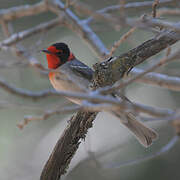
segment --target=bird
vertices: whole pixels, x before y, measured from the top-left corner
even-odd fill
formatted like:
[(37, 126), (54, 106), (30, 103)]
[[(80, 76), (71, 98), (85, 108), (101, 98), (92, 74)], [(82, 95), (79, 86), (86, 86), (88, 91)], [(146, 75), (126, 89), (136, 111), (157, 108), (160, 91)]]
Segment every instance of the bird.
[[(74, 54), (70, 50), (67, 44), (63, 42), (59, 42), (51, 45), (46, 49), (40, 51), (46, 54), (46, 58), (48, 66), (50, 70), (49, 75), (49, 79), (51, 83), (55, 90), (60, 91), (83, 92), (90, 92), (89, 87), (91, 80), (92, 80), (94, 71), (88, 66), (76, 58)], [(145, 148), (151, 145), (153, 141), (157, 139), (158, 135), (154, 130), (144, 125), (137, 117), (134, 113), (130, 112), (125, 112), (119, 111), (121, 112), (111, 112), (115, 115), (121, 119), (121, 123), (130, 130), (130, 131)], [(72, 102), (79, 105), (82, 103), (82, 99), (66, 97), (68, 99)], [(123, 95), (119, 97), (131, 103), (132, 103), (130, 100)], [(112, 96), (115, 97), (119, 96)]]

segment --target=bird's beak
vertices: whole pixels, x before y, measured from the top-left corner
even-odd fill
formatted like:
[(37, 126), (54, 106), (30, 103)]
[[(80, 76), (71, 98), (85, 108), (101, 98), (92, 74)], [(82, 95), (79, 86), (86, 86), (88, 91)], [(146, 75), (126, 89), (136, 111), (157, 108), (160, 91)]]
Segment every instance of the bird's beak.
[(47, 50), (40, 50), (43, 52), (47, 54), (53, 54), (53, 53)]

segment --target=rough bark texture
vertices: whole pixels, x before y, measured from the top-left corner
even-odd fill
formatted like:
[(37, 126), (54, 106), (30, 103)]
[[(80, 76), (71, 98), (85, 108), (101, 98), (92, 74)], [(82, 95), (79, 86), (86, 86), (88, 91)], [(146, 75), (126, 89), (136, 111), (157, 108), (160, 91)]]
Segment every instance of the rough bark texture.
[(92, 122), (95, 118), (97, 114), (98, 113), (90, 112), (79, 111), (78, 113), (71, 118), (68, 125), (61, 136), (61, 137), (56, 144), (56, 145), (47, 162), (42, 172), (40, 180), (59, 180), (61, 175), (65, 173), (69, 165), (71, 160), (79, 146), (80, 142), (80, 139), (84, 139), (89, 128), (92, 127)]
[(158, 53), (163, 50), (167, 47), (177, 42), (177, 40), (174, 35), (176, 33), (172, 31), (168, 31), (143, 43), (137, 47), (123, 54), (118, 57), (111, 58), (103, 62), (95, 64), (94, 66), (95, 72), (95, 76), (94, 80), (95, 86), (102, 86), (111, 85), (122, 78), (123, 78), (124, 74), (129, 72), (133, 67), (141, 63), (150, 57)]

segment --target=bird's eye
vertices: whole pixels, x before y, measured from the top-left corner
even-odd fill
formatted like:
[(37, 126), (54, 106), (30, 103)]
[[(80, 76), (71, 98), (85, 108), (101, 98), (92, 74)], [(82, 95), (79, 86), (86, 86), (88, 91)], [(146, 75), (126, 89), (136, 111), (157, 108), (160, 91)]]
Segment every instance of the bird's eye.
[(57, 52), (56, 55), (59, 56), (63, 53), (61, 52)]
[(58, 56), (62, 54), (64, 52), (62, 50), (58, 50), (56, 53), (57, 56), (58, 54)]

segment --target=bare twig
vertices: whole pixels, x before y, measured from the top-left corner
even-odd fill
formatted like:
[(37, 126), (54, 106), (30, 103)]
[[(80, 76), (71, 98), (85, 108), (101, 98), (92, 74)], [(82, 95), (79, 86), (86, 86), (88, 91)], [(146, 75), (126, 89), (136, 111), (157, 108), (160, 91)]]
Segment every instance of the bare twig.
[(174, 126), (175, 130), (177, 135), (180, 136), (180, 116), (179, 116), (175, 119), (174, 117), (172, 125)]
[(160, 156), (166, 153), (173, 148), (176, 143), (178, 142), (179, 138), (179, 136), (174, 136), (166, 145), (162, 147), (159, 151), (147, 156), (136, 158), (138, 159), (127, 161), (128, 162), (115, 163), (109, 164), (104, 167), (105, 169), (109, 168), (107, 169), (113, 168), (113, 169), (122, 167), (132, 165), (137, 164), (144, 161), (152, 159), (158, 156)]
[(157, 13), (156, 10), (159, 3), (159, 0), (154, 0), (152, 7), (152, 17), (155, 18)]
[[(171, 29), (176, 32), (179, 32), (180, 34), (180, 22), (176, 23), (169, 22), (167, 21), (163, 21), (159, 19), (155, 18), (148, 17), (147, 15), (144, 15), (139, 23), (139, 25), (137, 26), (141, 27), (141, 26), (140, 22), (141, 23), (149, 27), (157, 27)], [(131, 23), (130, 21), (129, 24), (133, 24), (133, 22)], [(138, 23), (137, 21), (136, 23)]]
[(11, 36), (10, 35), (8, 28), (8, 24), (7, 26), (8, 23), (6, 21), (2, 20), (0, 22), (4, 33), (6, 36), (7, 37)]
[[(90, 92), (92, 93), (83, 93), (67, 92), (61, 91), (57, 92), (53, 90), (43, 90), (38, 92), (34, 92), (23, 89), (17, 88), (12, 85), (8, 84), (7, 83), (7, 82), (1, 79), (0, 80), (0, 87), (13, 94), (17, 95), (21, 97), (34, 99), (38, 99), (50, 96), (62, 96), (73, 97), (90, 101), (98, 103), (109, 103), (111, 106), (110, 107), (102, 106), (99, 107), (94, 105), (94, 108), (92, 107), (88, 107), (87, 104), (82, 105), (81, 109), (83, 107), (89, 110), (89, 109), (98, 110), (102, 109), (106, 110), (113, 109), (113, 107), (112, 105), (117, 106), (114, 108), (124, 108), (124, 109), (132, 106), (132, 102), (130, 105), (127, 101), (126, 103), (123, 101), (122, 100), (111, 97), (105, 96), (96, 93)], [(160, 116), (171, 115), (172, 112), (171, 111), (166, 109), (166, 110), (154, 108), (152, 107), (138, 104), (134, 104), (134, 109), (138, 111), (147, 113), (153, 115)]]
[(14, 85), (10, 84), (8, 84), (5, 80), (1, 79), (0, 80), (0, 87), (2, 88), (8, 92), (15, 95), (26, 98), (35, 99), (43, 98), (51, 95), (55, 95), (59, 94), (57, 93), (53, 90), (43, 90), (38, 92), (34, 92), (27, 90), (15, 87)]
[(48, 10), (46, 4), (45, 5), (44, 1), (42, 1), (33, 5), (24, 5), (22, 6), (14, 7), (7, 9), (1, 9), (0, 12), (0, 20), (9, 21), (19, 18), (26, 16), (30, 16), (44, 12)]
[(160, 9), (159, 9), (157, 13), (157, 17), (164, 15), (180, 15), (180, 9), (177, 8), (177, 9), (172, 8), (174, 9), (166, 8), (162, 8)]
[[(153, 3), (155, 2), (153, 1), (146, 1), (144, 2), (133, 2), (127, 3), (124, 5), (124, 9), (127, 10), (131, 10), (129, 9), (135, 10), (133, 9), (139, 10), (143, 10), (144, 12), (145, 8), (151, 8)], [(113, 6), (109, 6), (99, 10), (97, 12), (102, 14), (106, 13), (110, 13), (121, 9), (123, 7), (120, 5), (111, 5)], [(159, 6), (167, 6), (172, 4), (176, 1), (174, 0), (159, 0)], [(91, 17), (88, 18), (87, 21), (89, 24), (93, 19), (92, 15)]]
[(21, 32), (11, 35), (11, 36), (0, 43), (0, 49), (4, 47), (2, 46), (9, 46), (14, 44), (20, 41), (37, 33), (45, 31), (50, 29), (60, 24), (61, 22), (62, 24), (62, 19), (58, 18), (56, 19), (55, 19), (45, 23), (43, 23), (37, 26)]
[[(92, 30), (87, 24), (85, 21), (79, 19), (69, 8), (65, 9), (64, 6), (64, 5), (60, 0), (56, 0), (55, 3), (56, 7), (60, 10), (65, 12), (67, 18), (73, 23), (73, 27), (72, 30), (76, 30), (84, 40), (90, 44), (91, 46), (100, 57), (106, 55), (107, 55), (107, 49), (101, 41), (100, 39)], [(57, 11), (53, 11), (56, 13), (57, 13)]]
[[(143, 76), (139, 79), (134, 80), (137, 82), (140, 82), (149, 84), (157, 86), (164, 88), (166, 88), (170, 90), (176, 91), (180, 91), (180, 78), (178, 77), (173, 76), (169, 76), (167, 75), (154, 72), (150, 73), (148, 73)], [(136, 76), (144, 72), (144, 71), (138, 68), (133, 68), (130, 73), (130, 75), (134, 75)]]
[(114, 42), (113, 46), (112, 47), (108, 56), (111, 57), (113, 55), (116, 50), (121, 44), (122, 43), (126, 40), (127, 40), (127, 38), (136, 30), (135, 26), (134, 28), (132, 28), (121, 37), (118, 41)]
[[(125, 105), (124, 107), (124, 102), (122, 105), (122, 102), (119, 102), (119, 105), (121, 105), (121, 107), (112, 105), (112, 104), (107, 103), (99, 104), (95, 104), (87, 102), (84, 102), (81, 106), (77, 105), (64, 107), (62, 108), (58, 108), (58, 110), (51, 110), (45, 111), (42, 115), (38, 116), (34, 116), (30, 115), (24, 117), (24, 121), (22, 123), (18, 123), (17, 126), (21, 129), (23, 129), (29, 123), (33, 121), (45, 120), (56, 114), (56, 115), (61, 114), (73, 112), (80, 110), (89, 111), (94, 111), (96, 112), (101, 111), (105, 111), (109, 112), (113, 110), (114, 111), (120, 110), (122, 107), (124, 110), (128, 110), (128, 105)], [(157, 108), (141, 104), (136, 103), (132, 105), (135, 110), (139, 112), (142, 112), (148, 114), (152, 116), (161, 117), (163, 118), (163, 120), (171, 120), (177, 119), (173, 110), (169, 109), (167, 109)], [(153, 119), (153, 121), (156, 120), (160, 120), (158, 119)]]
[(18, 123), (17, 125), (19, 129), (23, 129), (28, 123), (34, 121), (45, 120), (54, 115), (62, 114), (63, 112), (63, 114), (66, 113), (74, 112), (80, 109), (80, 107), (78, 106), (73, 106), (69, 107), (61, 108), (57, 110), (49, 110), (44, 112), (43, 115), (37, 117), (30, 115), (24, 117), (24, 121), (22, 123)]
[(113, 17), (112, 16), (108, 14), (98, 13), (98, 11), (93, 11), (91, 7), (88, 4), (88, 7), (85, 3), (81, 2), (77, 2), (77, 0), (74, 4), (73, 2), (73, 7), (76, 9), (77, 13), (81, 13), (80, 12), (86, 15), (91, 16), (95, 19), (93, 20), (102, 20), (107, 22), (107, 21), (111, 24), (117, 24), (118, 22), (117, 18)]

